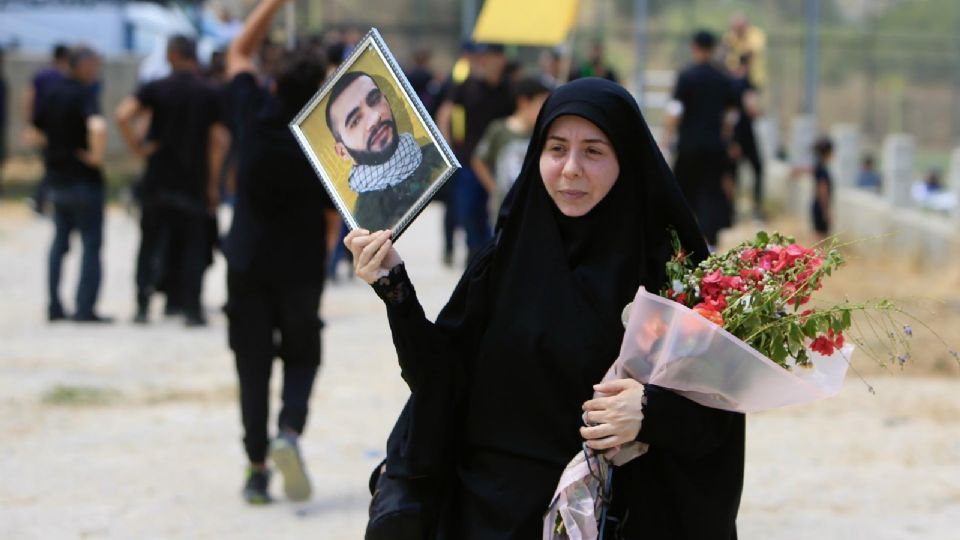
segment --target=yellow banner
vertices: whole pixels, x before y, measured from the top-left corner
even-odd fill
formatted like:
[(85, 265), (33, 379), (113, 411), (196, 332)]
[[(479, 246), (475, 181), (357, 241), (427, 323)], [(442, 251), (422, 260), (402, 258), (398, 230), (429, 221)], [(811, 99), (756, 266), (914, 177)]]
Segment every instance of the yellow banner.
[(565, 41), (576, 19), (578, 4), (578, 0), (486, 0), (477, 20), (473, 35), (474, 41), (479, 42), (539, 46), (556, 46)]

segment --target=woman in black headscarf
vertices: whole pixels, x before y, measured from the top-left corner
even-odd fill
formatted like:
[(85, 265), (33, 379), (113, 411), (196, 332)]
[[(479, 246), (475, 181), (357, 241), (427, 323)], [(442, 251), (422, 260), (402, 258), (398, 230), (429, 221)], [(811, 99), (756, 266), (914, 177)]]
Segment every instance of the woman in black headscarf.
[(610, 397), (591, 403), (586, 420), (596, 426), (582, 429), (584, 405), (617, 355), (624, 334), (620, 314), (641, 285), (658, 291), (665, 280), (665, 264), (671, 253), (669, 228), (676, 230), (685, 249), (698, 259), (707, 256), (702, 236), (632, 97), (619, 85), (591, 77), (560, 86), (547, 100), (537, 121), (523, 168), (500, 213), (495, 241), (472, 261), (436, 323), (428, 322), (387, 232), (352, 231), (345, 242), (355, 255), (357, 275), (369, 282), (385, 301), (402, 373), (413, 393), (389, 438), (385, 477), (410, 480), (443, 490), (442, 509), (426, 508), (442, 514), (439, 537), (454, 539), (528, 539), (541, 537), (543, 516), (563, 469), (584, 443), (601, 452), (636, 439), (651, 446), (647, 453), (616, 470), (610, 515), (619, 520), (618, 537), (735, 539), (735, 520), (742, 486), (744, 421), (742, 415), (703, 407), (669, 391), (633, 381), (617, 381), (599, 389)]

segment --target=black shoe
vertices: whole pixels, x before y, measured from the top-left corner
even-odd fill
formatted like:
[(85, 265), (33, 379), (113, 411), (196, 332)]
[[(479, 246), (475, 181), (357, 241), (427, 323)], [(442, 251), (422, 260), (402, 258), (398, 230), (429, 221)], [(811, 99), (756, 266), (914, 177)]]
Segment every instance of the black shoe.
[(271, 498), (268, 492), (270, 474), (268, 470), (264, 469), (257, 470), (250, 467), (247, 472), (247, 478), (242, 492), (243, 496), (247, 503), (254, 505), (259, 505), (271, 503)]
[(190, 327), (204, 327), (208, 324), (205, 318), (202, 314), (192, 313), (194, 314), (185, 314), (185, 326)]
[(76, 314), (73, 318), (74, 322), (86, 323), (109, 324), (113, 324), (113, 317), (102, 316), (95, 314), (85, 314), (87, 315)]
[(48, 308), (48, 321), (53, 322), (65, 320), (69, 318), (68, 316), (61, 307)]

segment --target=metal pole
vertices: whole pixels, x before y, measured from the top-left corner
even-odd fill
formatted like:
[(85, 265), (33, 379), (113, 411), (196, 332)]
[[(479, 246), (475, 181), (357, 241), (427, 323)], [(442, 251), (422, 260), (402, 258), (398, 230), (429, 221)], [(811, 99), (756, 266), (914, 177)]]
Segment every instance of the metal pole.
[(295, 24), (296, 20), (295, 13), (295, 7), (294, 2), (288, 2), (285, 6), (285, 21), (286, 43), (287, 50), (293, 50), (296, 46), (296, 28)]
[(645, 93), (645, 79), (646, 59), (648, 4), (648, 0), (634, 0), (634, 16), (636, 57), (635, 70), (635, 94), (639, 105), (643, 108)]
[(820, 0), (806, 0), (806, 49), (804, 113), (815, 117), (817, 108), (818, 66), (818, 32)]
[(461, 35), (463, 40), (471, 40), (477, 13), (477, 0), (463, 0), (462, 4), (461, 23)]

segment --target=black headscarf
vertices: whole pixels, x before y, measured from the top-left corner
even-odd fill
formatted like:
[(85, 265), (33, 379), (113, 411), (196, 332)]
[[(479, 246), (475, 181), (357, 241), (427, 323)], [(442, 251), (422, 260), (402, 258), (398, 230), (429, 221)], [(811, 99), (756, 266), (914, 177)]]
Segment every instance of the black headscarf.
[[(487, 284), (487, 324), (468, 372), (468, 402), (465, 426), (467, 444), (518, 453), (532, 458), (565, 464), (579, 447), (579, 412), (581, 403), (592, 396), (592, 384), (598, 382), (617, 356), (624, 331), (619, 316), (641, 285), (658, 291), (665, 279), (665, 264), (671, 253), (669, 226), (676, 230), (685, 248), (700, 259), (708, 254), (702, 235), (632, 96), (620, 85), (601, 79), (587, 77), (559, 87), (546, 101), (536, 123), (520, 175), (507, 197), (497, 223), (497, 246), (493, 249)], [(573, 114), (594, 123), (612, 141), (621, 171), (609, 194), (584, 216), (572, 219), (561, 214), (546, 191), (538, 165), (549, 127), (559, 117)], [(520, 405), (517, 395), (527, 396)]]

